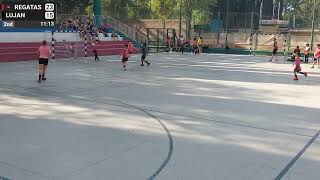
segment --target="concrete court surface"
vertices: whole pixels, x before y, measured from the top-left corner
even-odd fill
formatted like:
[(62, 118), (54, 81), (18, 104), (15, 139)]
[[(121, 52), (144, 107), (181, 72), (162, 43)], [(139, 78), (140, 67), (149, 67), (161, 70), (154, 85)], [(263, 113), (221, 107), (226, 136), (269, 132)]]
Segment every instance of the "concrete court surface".
[(139, 55), (134, 55), (130, 60), (128, 71), (121, 71), (119, 56), (104, 57), (103, 62), (64, 60), (58, 60), (49, 64), (47, 82), (37, 84), (37, 62), (0, 63), (0, 177), (12, 180), (139, 180), (148, 179), (171, 180), (268, 180), (275, 179), (298, 180), (317, 180), (320, 176), (320, 138), (318, 137), (320, 128), (320, 96), (320, 69), (310, 69), (310, 65), (303, 64), (303, 68), (309, 72), (309, 78), (301, 77), (297, 82), (292, 81), (292, 64), (283, 62), (275, 63), (266, 62), (268, 58), (231, 55), (207, 54), (196, 56), (189, 54), (152, 54), (149, 58), (153, 64), (148, 68), (139, 66)]

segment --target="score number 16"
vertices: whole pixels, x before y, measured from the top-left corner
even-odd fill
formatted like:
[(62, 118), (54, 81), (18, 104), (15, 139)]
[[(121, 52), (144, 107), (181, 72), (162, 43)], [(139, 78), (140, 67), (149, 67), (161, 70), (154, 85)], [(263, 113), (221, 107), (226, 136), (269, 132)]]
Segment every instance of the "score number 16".
[(45, 19), (50, 20), (54, 19), (55, 15), (54, 12), (45, 12)]

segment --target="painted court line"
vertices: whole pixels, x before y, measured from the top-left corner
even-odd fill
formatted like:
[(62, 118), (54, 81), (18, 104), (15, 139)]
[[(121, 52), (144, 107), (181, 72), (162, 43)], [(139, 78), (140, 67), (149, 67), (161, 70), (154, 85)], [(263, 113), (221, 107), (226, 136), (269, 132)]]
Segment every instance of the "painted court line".
[(320, 133), (320, 129), (313, 137), (313, 138), (309, 140), (309, 141), (303, 148), (303, 149), (299, 151), (299, 152), (287, 165), (278, 175), (275, 179), (276, 180), (281, 180), (284, 176), (296, 162), (304, 153), (314, 142), (318, 137)]
[[(163, 161), (159, 167), (146, 179), (151, 180), (152, 180), (156, 178), (166, 166), (169, 162), (172, 156), (173, 152), (173, 138), (169, 130), (163, 122), (157, 117), (151, 113), (147, 111), (147, 110), (140, 107), (123, 102), (119, 100), (110, 99), (106, 99), (104, 98), (103, 100), (107, 101), (111, 102), (110, 101), (118, 103), (125, 107), (127, 107), (135, 109), (140, 111), (144, 113), (155, 120), (161, 125), (165, 132), (167, 136), (169, 142), (168, 143), (168, 149), (167, 156)], [(84, 101), (88, 102), (97, 103), (106, 104), (114, 106), (121, 106), (121, 105), (116, 105), (100, 101), (97, 100), (99, 99), (90, 98), (91, 100), (71, 97), (67, 95), (61, 94), (60, 93), (55, 91), (50, 91), (52, 92), (56, 92), (56, 96), (54, 97), (63, 98), (67, 98), (80, 101)], [(30, 92), (26, 93), (25, 91), (24, 94), (35, 95), (34, 93)], [(48, 98), (50, 95), (46, 94)], [(24, 89), (26, 88), (21, 88)]]

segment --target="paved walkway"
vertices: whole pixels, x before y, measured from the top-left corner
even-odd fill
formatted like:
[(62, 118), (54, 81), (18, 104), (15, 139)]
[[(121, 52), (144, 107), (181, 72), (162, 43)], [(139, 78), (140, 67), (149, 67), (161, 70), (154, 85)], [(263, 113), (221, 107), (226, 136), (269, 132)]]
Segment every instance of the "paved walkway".
[(320, 104), (320, 69), (310, 69), (308, 64), (302, 67), (311, 73), (309, 78), (300, 77), (300, 81), (296, 82), (292, 81), (292, 65), (287, 63), (270, 63), (265, 61), (269, 58), (243, 56), (209, 55), (204, 54), (199, 56), (169, 54), (154, 54), (149, 57), (152, 62), (151, 68), (139, 67), (138, 56), (131, 58), (128, 71), (122, 71), (117, 57), (105, 57), (103, 62), (63, 60), (50, 63), (47, 82), (37, 84), (37, 62), (1, 63), (0, 69), (0, 177), (16, 180), (103, 180), (107, 179), (118, 180), (137, 180), (148, 179), (171, 180), (249, 180), (268, 180), (272, 179), (309, 180), (319, 179), (320, 157), (320, 141), (318, 137), (320, 128), (319, 114)]

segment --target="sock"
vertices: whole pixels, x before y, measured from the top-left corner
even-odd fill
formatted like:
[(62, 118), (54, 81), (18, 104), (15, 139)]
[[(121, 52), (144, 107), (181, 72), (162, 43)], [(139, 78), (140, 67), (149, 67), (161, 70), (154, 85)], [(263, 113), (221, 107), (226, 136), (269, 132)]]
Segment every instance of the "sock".
[(296, 78), (298, 78), (296, 74), (295, 77)]

